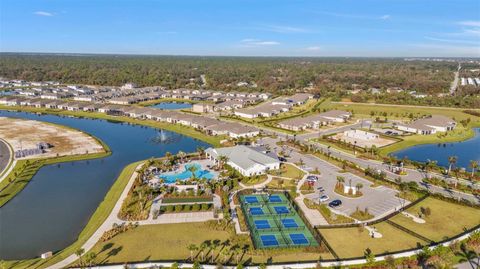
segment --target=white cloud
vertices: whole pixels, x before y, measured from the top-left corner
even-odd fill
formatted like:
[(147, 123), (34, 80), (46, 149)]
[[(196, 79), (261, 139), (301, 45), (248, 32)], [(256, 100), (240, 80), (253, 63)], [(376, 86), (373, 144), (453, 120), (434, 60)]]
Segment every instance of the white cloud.
[(457, 23), (460, 25), (465, 26), (476, 27), (480, 27), (480, 21), (461, 21)]
[(311, 46), (306, 48), (305, 49), (305, 50), (310, 51), (320, 51), (322, 48), (319, 46)]
[(425, 36), (425, 39), (433, 41), (435, 41), (447, 43), (465, 44), (474, 45), (479, 45), (480, 43), (479, 41), (471, 40), (452, 39), (439, 38), (426, 36)]
[(381, 16), (377, 16), (358, 14), (339, 13), (335, 12), (316, 12), (316, 13), (328, 16), (336, 17), (341, 18), (355, 19), (370, 20), (387, 20), (391, 18), (391, 16), (387, 14)]
[(49, 12), (43, 11), (37, 11), (32, 14), (34, 14), (40, 16), (54, 16), (54, 14)]
[(304, 28), (289, 26), (271, 25), (267, 25), (260, 28), (263, 30), (280, 33), (304, 33), (309, 32), (309, 30)]
[(242, 47), (251, 47), (268, 46), (279, 45), (280, 43), (276, 41), (268, 41), (256, 39), (248, 38), (246, 39), (242, 39), (240, 42)]

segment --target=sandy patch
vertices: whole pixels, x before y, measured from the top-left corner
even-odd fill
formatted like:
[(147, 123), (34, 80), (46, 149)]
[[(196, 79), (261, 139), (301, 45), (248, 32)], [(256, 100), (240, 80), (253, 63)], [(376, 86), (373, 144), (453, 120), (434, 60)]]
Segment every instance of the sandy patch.
[(25, 158), (50, 157), (105, 152), (100, 143), (92, 137), (82, 132), (38, 121), (0, 117), (0, 137), (6, 140), (12, 146), (14, 151), (22, 149), (29, 149), (36, 148), (38, 142), (45, 142), (54, 146), (45, 153), (31, 156)]
[(381, 147), (395, 143), (397, 141), (380, 137), (373, 139), (364, 139), (349, 137), (346, 136), (342, 133), (338, 133), (334, 135), (331, 138), (339, 141), (343, 141), (347, 143), (355, 144), (359, 147), (365, 148), (366, 147), (372, 147), (374, 144), (377, 148)]

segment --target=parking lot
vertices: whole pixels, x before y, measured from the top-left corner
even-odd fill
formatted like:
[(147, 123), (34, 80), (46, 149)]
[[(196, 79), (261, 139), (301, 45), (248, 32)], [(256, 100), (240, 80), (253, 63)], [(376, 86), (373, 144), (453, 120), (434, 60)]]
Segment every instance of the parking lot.
[[(383, 186), (371, 188), (372, 183), (349, 173), (342, 173), (341, 175), (346, 179), (344, 184), (349, 185), (351, 180), (353, 186), (360, 182), (364, 186), (360, 191), (364, 194), (360, 197), (356, 198), (350, 198), (336, 193), (334, 189), (337, 182), (336, 176), (340, 174), (327, 170), (322, 170), (322, 174), (314, 185), (315, 193), (306, 195), (306, 198), (310, 199), (315, 202), (319, 203), (319, 197), (326, 194), (330, 200), (323, 202), (327, 204), (332, 201), (338, 199), (342, 201), (342, 205), (331, 210), (344, 215), (349, 215), (356, 211), (357, 208), (363, 211), (368, 208), (368, 212), (376, 217), (380, 217), (390, 213), (399, 208), (406, 205), (409, 202), (398, 197), (396, 197), (397, 191)], [(323, 188), (323, 193), (318, 189)]]

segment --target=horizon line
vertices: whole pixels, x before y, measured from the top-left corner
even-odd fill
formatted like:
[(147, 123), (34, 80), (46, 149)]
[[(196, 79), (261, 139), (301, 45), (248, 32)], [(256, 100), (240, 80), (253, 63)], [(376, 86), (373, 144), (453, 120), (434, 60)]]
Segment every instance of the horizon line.
[(87, 55), (90, 56), (148, 56), (171, 57), (214, 57), (251, 58), (359, 58), (357, 59), (366, 58), (389, 59), (421, 58), (428, 58), (451, 59), (451, 58), (458, 59), (480, 59), (480, 56), (340, 56), (342, 55), (334, 56), (313, 56), (309, 55), (301, 56), (269, 55), (270, 56), (254, 55), (215, 55), (187, 54), (158, 54), (136, 53), (106, 53), (84, 52), (27, 52), (5, 51), (0, 51), (0, 54), (35, 54), (54, 55), (77, 56)]

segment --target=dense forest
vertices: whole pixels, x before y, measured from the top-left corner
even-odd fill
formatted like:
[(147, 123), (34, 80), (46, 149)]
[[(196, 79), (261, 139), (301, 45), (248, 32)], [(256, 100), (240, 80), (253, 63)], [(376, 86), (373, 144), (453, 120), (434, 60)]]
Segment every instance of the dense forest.
[(352, 89), (353, 83), (362, 89), (397, 87), (427, 93), (446, 92), (453, 77), (454, 63), (420, 62), (407, 62), (402, 59), (322, 58), (264, 58), (242, 57), (195, 57), (149, 56), (81, 55), (23, 54), (0, 54), (0, 76), (11, 79), (21, 79), (33, 81), (52, 80), (68, 83), (117, 86), (127, 82), (134, 82), (141, 86), (163, 85), (170, 88), (185, 87), (202, 87), (200, 75), (204, 74), (208, 83), (207, 88), (222, 90), (236, 90), (238, 81), (258, 84), (257, 90), (276, 92), (302, 88), (313, 85), (310, 89), (318, 91), (336, 91)]

